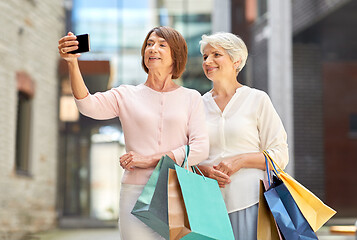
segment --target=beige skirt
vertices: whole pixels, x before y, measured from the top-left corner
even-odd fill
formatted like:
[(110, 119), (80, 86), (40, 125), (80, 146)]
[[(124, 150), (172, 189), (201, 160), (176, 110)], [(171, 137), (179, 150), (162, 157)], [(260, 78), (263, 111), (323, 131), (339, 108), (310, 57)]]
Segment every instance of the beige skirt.
[(154, 231), (133, 215), (132, 216), (131, 212), (133, 208), (145, 185), (140, 185), (122, 184), (120, 194), (119, 219), (119, 229), (121, 237), (121, 240), (164, 240), (164, 238)]

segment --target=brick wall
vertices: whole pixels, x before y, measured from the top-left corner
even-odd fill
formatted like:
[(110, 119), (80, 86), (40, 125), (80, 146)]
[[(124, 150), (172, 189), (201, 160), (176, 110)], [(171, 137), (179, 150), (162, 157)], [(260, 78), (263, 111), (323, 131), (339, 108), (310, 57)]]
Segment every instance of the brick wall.
[[(57, 66), (58, 58), (57, 43), (64, 30), (64, 10), (61, 1), (43, 0), (21, 0), (17, 1), (11, 0), (9, 1), (0, 1), (0, 25), (2, 26), (0, 38), (0, 122), (0, 239), (17, 239), (27, 232), (32, 232), (44, 230), (54, 226), (56, 219), (55, 205), (56, 193), (57, 138), (58, 108), (58, 93)], [(35, 92), (32, 102), (30, 145), (30, 161), (29, 176), (22, 176), (16, 173), (15, 166), (17, 97), (16, 72), (24, 72), (30, 76), (35, 86)]]
[(322, 84), (321, 51), (318, 45), (310, 44), (295, 43), (293, 49), (293, 67), (294, 115), (294, 147), (295, 151), (294, 155), (295, 163), (295, 177), (299, 182), (305, 186), (311, 191), (324, 200), (325, 194), (324, 184), (325, 180), (324, 154), (323, 121), (323, 110), (322, 99), (323, 89)]

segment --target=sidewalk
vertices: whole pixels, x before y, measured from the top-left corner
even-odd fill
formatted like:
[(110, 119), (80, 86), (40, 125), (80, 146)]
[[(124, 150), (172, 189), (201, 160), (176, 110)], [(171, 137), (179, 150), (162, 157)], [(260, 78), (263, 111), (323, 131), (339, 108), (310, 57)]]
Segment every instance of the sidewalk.
[(36, 234), (30, 237), (29, 240), (120, 240), (120, 234), (118, 229), (116, 228), (103, 228), (99, 229), (57, 229), (42, 233)]
[[(104, 229), (57, 229), (43, 233), (40, 233), (33, 236), (28, 240), (120, 240), (120, 236), (118, 228), (106, 228)], [(329, 227), (322, 227), (317, 233), (319, 240), (357, 240), (357, 239), (354, 235), (350, 235), (334, 234), (330, 233)]]

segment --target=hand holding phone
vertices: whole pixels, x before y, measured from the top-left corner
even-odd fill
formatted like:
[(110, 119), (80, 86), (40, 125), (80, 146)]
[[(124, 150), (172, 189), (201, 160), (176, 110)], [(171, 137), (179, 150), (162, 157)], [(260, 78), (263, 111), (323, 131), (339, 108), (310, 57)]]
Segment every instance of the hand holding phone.
[(90, 50), (90, 41), (89, 34), (82, 34), (80, 35), (76, 35), (77, 39), (75, 40), (77, 40), (79, 44), (78, 45), (78, 49), (73, 51), (68, 52), (69, 54), (73, 54), (80, 53), (89, 52)]

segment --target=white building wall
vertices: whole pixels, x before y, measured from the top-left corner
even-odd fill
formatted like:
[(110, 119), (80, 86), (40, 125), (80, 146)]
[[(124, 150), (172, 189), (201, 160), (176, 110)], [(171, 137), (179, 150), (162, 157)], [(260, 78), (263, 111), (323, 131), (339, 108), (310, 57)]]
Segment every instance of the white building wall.
[(276, 109), (281, 118), (287, 132), (288, 138), (290, 161), (286, 170), (293, 175), (294, 169), (294, 148), (293, 150), (294, 142), (293, 109), (292, 68), (292, 21), (291, 0), (268, 0), (268, 24), (267, 28), (268, 42), (268, 84), (269, 94)]
[(214, 0), (213, 2), (212, 15), (212, 33), (219, 32), (231, 32), (231, 0)]
[[(25, 233), (39, 231), (53, 227), (56, 220), (55, 203), (56, 195), (58, 114), (57, 102), (58, 95), (57, 62), (59, 57), (57, 47), (58, 39), (63, 35), (65, 22), (62, 1), (43, 0), (39, 1), (20, 1), (10, 0), (8, 1), (0, 1), (0, 24), (1, 28), (0, 41), (0, 170), (0, 239), (16, 239)], [(29, 75), (35, 84), (35, 94), (33, 99), (32, 108), (30, 144), (30, 165), (29, 176), (18, 175), (15, 168), (17, 92), (16, 72), (25, 72)]]

